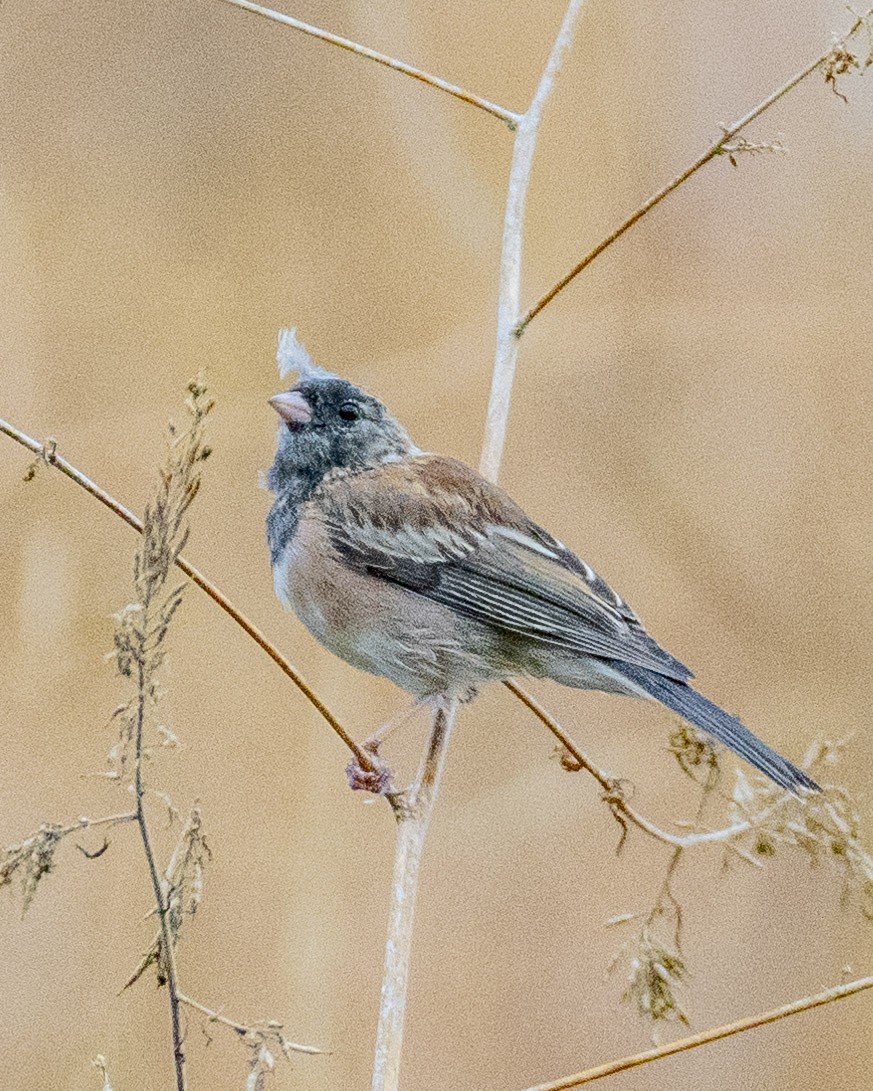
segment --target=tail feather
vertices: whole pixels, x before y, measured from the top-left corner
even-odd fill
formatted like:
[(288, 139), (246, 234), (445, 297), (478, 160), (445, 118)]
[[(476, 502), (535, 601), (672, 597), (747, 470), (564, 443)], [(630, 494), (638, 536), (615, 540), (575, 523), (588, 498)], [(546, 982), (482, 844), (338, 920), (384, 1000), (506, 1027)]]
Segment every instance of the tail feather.
[(758, 738), (735, 717), (730, 715), (686, 684), (629, 664), (614, 662), (614, 668), (637, 687), (690, 723), (714, 737), (784, 789), (796, 793), (799, 788), (820, 791), (820, 786), (805, 773)]

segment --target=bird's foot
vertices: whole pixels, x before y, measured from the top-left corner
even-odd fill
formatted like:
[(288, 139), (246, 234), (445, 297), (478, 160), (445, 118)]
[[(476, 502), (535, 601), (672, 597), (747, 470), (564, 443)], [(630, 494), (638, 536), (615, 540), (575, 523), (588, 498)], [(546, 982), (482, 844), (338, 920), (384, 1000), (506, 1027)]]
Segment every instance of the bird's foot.
[(371, 769), (364, 769), (354, 757), (348, 764), (346, 770), (349, 786), (354, 791), (364, 791), (378, 795), (386, 795), (392, 791), (392, 774), (390, 769), (382, 763), (378, 756), (378, 741), (374, 744), (369, 742), (364, 744), (364, 748), (375, 756)]

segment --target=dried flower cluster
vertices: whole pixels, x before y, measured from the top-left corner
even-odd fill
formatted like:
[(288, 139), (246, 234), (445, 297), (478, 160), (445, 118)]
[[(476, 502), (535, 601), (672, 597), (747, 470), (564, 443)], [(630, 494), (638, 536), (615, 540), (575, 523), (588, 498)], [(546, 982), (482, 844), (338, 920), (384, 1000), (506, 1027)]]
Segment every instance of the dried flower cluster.
[(94, 1067), (98, 1069), (102, 1078), (102, 1082), (101, 1091), (113, 1091), (112, 1085), (109, 1077), (106, 1059), (103, 1055), (98, 1055), (93, 1062)]
[(722, 143), (718, 154), (726, 155), (732, 166), (736, 168), (738, 164), (738, 157), (742, 155), (757, 155), (771, 153), (786, 154), (788, 150), (779, 138), (769, 141), (751, 141), (742, 136), (738, 136), (728, 142)]
[[(8, 846), (0, 852), (0, 887), (10, 885), (16, 875), (20, 876), (24, 912), (29, 908), (40, 880), (54, 869), (56, 851), (63, 839), (73, 833), (85, 830), (92, 826), (113, 826), (133, 821), (137, 816), (132, 812), (95, 819), (84, 816), (66, 826), (50, 823), (43, 823), (37, 831), (19, 843)], [(87, 858), (95, 858), (103, 853), (104, 848), (91, 852), (79, 845), (80, 850)]]
[(44, 822), (37, 832), (18, 844), (7, 847), (0, 856), (0, 887), (10, 884), (17, 872), (20, 876), (22, 885), (23, 911), (27, 910), (36, 891), (39, 880), (53, 869), (55, 852), (63, 835), (62, 826)]
[(669, 948), (654, 937), (647, 925), (643, 930), (637, 950), (630, 960), (630, 969), (627, 985), (622, 997), (625, 1002), (633, 1003), (641, 1016), (654, 1022), (664, 1020), (675, 1020), (687, 1025), (688, 1019), (677, 998), (676, 990), (688, 976), (687, 966), (679, 950)]
[(283, 1035), (283, 1024), (274, 1021), (265, 1021), (246, 1026), (238, 1025), (234, 1028), (250, 1049), (248, 1074), (244, 1091), (264, 1091), (267, 1081), (267, 1077), (274, 1072), (277, 1056), (281, 1054), (285, 1059), (290, 1061), (294, 1053), (319, 1054), (324, 1051), (294, 1043)]
[(720, 775), (720, 771), (717, 748), (706, 734), (681, 720), (669, 737), (668, 749), (674, 756), (682, 771), (694, 781), (708, 787), (713, 787)]
[[(780, 799), (781, 794), (773, 785), (758, 778), (751, 779), (739, 770), (730, 809), (733, 820), (740, 821), (754, 814), (765, 814), (743, 838), (758, 856), (773, 856), (780, 847), (796, 847), (804, 851), (813, 865), (828, 862), (840, 871), (843, 883), (842, 896), (845, 902), (855, 900), (864, 916), (873, 921), (873, 858), (864, 846), (861, 833), (861, 818), (855, 802), (845, 789), (831, 784), (820, 794), (808, 796), (802, 800), (789, 796)], [(839, 762), (845, 745), (844, 741), (817, 740), (809, 748), (801, 764), (824, 780), (822, 773)]]
[(869, 13), (859, 17), (856, 30), (863, 26), (866, 33), (868, 51), (866, 57), (862, 57), (849, 49), (849, 42), (853, 34), (837, 39), (823, 65), (825, 82), (830, 87), (834, 94), (844, 102), (848, 102), (847, 96), (838, 89), (837, 82), (838, 77), (862, 71), (873, 64), (873, 19)]
[[(862, 842), (860, 813), (847, 790), (827, 784), (823, 792), (799, 798), (785, 792), (763, 776), (750, 776), (737, 768), (734, 792), (728, 803), (730, 825), (712, 835), (711, 840), (759, 867), (763, 857), (773, 856), (780, 847), (800, 848), (814, 865), (826, 860), (841, 871), (844, 903), (855, 899), (865, 917), (873, 921), (873, 858)], [(681, 846), (673, 849), (659, 893), (636, 938), (623, 945), (613, 960), (610, 971), (625, 961), (629, 969), (623, 999), (634, 1004), (641, 1016), (653, 1022), (672, 1019), (688, 1022), (676, 992), (689, 975), (681, 944), (682, 908), (671, 883), (688, 848)], [(720, 772), (716, 749), (695, 729), (681, 725), (670, 737), (669, 747), (683, 772), (702, 785), (701, 803), (694, 826), (699, 827), (704, 808), (719, 783)], [(811, 745), (800, 765), (824, 782), (824, 774), (841, 760), (844, 743), (820, 739)], [(624, 924), (637, 918), (634, 912), (614, 916), (608, 924)]]
[[(286, 1060), (290, 1060), (293, 1053), (301, 1051), (300, 1047), (283, 1036), (281, 1023), (269, 1022), (252, 1024), (240, 1033), (250, 1050), (248, 1074), (244, 1091), (265, 1091), (268, 1077), (274, 1072), (277, 1055), (281, 1054)], [(303, 1052), (320, 1052), (306, 1048)]]
[[(163, 801), (171, 823), (179, 816), (170, 798), (155, 786), (145, 784), (143, 765), (158, 748), (175, 747), (179, 741), (167, 725), (153, 721), (160, 692), (157, 675), (164, 659), (166, 637), (183, 597), (184, 584), (174, 584), (172, 572), (188, 540), (187, 515), (200, 487), (201, 466), (211, 452), (205, 441), (206, 421), (213, 405), (201, 380), (188, 384), (187, 427), (180, 433), (170, 424), (170, 441), (154, 495), (146, 507), (139, 550), (134, 559), (134, 598), (116, 616), (113, 657), (120, 676), (133, 683), (133, 695), (112, 714), (119, 731), (104, 776), (120, 783), (135, 796), (135, 810), (95, 819), (84, 816), (66, 826), (44, 823), (34, 834), (0, 852), (0, 888), (20, 876), (24, 909), (30, 904), (41, 878), (53, 869), (57, 846), (69, 834), (96, 826), (107, 828), (126, 823), (137, 823), (145, 852), (160, 928), (128, 985), (154, 965), (158, 983), (168, 985), (173, 1029), (173, 1047), (178, 1089), (186, 1087), (183, 1033), (178, 1011), (182, 1003), (233, 1031), (251, 1049), (247, 1087), (260, 1091), (278, 1056), (294, 1052), (319, 1053), (317, 1048), (296, 1044), (285, 1037), (280, 1023), (269, 1021), (250, 1025), (234, 1022), (178, 991), (174, 952), (185, 920), (198, 910), (203, 896), (203, 871), (210, 854), (199, 807), (194, 805), (163, 875), (157, 869), (144, 802), (147, 796)], [(54, 441), (46, 444), (38, 461), (57, 463)], [(112, 1091), (104, 1057), (94, 1060), (102, 1076), (104, 1091)], [(108, 845), (107, 841), (94, 852), (79, 846), (86, 858), (102, 855)]]

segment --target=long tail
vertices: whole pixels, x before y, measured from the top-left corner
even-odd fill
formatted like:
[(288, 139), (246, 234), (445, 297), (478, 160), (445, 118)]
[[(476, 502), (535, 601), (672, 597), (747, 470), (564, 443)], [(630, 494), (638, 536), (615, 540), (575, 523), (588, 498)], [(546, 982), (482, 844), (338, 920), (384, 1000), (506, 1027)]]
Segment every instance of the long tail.
[(736, 718), (730, 715), (686, 684), (638, 667), (615, 661), (613, 667), (636, 686), (687, 721), (711, 735), (786, 790), (796, 793), (799, 788), (820, 791), (820, 786), (805, 773), (760, 740)]

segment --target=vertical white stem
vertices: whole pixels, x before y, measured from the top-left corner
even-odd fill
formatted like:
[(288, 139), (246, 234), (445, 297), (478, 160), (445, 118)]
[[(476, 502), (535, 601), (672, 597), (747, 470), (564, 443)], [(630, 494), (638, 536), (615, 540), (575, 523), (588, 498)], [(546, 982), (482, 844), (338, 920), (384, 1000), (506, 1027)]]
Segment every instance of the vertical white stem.
[(497, 480), (505, 442), (510, 404), (519, 348), (519, 335), (514, 331), (521, 314), (520, 301), (524, 214), (533, 159), (543, 108), (552, 90), (554, 79), (571, 44), (575, 25), (584, 0), (569, 0), (565, 15), (530, 107), (519, 121), (515, 137), (509, 179), (504, 223), (499, 287), (496, 354), (480, 466), (483, 475), (493, 481)]
[[(398, 823), (391, 904), (371, 1091), (398, 1091), (415, 907), (422, 855), (431, 814), (436, 799), (456, 710), (454, 704), (436, 710), (428, 749), (412, 787), (393, 803)], [(480, 468), (485, 477), (496, 480), (502, 456), (518, 350), (518, 336), (512, 331), (519, 320), (524, 211), (539, 123), (556, 74), (571, 43), (574, 26), (584, 0), (570, 0), (529, 110), (519, 119), (513, 149), (504, 224), (498, 305), (497, 348)]]
[(394, 804), (397, 821), (397, 832), (391, 902), (373, 1073), (372, 1091), (398, 1091), (413, 931), (413, 921), (422, 856), (428, 827), (437, 796), (457, 707), (454, 703), (436, 709), (428, 746), (414, 783)]

